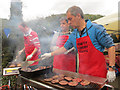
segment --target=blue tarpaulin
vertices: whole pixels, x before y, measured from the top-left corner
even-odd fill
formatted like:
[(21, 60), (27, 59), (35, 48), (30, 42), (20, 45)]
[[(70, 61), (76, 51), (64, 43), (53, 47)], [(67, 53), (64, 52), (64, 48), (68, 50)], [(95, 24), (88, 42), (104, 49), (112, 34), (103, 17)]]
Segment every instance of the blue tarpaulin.
[(10, 29), (8, 28), (4, 28), (4, 32), (7, 37), (8, 38), (10, 34)]

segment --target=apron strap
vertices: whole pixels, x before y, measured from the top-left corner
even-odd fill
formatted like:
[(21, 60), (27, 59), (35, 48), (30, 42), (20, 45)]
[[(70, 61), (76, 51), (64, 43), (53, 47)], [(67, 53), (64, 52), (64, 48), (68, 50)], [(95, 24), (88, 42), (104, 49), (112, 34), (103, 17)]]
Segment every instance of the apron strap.
[(85, 26), (87, 35), (88, 37), (88, 30), (94, 25), (91, 25), (87, 30), (87, 26), (86, 28)]

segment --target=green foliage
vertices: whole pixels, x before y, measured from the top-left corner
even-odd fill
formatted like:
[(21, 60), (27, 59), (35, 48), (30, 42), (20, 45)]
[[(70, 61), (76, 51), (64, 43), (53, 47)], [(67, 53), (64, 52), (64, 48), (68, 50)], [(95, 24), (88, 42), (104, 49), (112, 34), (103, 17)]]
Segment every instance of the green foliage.
[(91, 19), (89, 20), (93, 21), (102, 17), (104, 16), (100, 15), (95, 15), (89, 14), (85, 14), (84, 18), (87, 19)]
[(16, 76), (14, 75), (12, 76), (3, 76), (2, 79), (2, 84), (4, 85), (8, 85), (9, 79), (10, 81), (10, 83), (11, 87), (15, 87), (16, 80)]

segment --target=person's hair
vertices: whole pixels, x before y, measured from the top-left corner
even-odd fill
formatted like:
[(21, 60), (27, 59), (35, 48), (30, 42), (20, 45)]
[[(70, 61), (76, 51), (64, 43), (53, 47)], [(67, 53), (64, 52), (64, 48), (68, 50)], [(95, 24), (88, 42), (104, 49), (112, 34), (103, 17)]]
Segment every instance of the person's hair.
[(60, 21), (60, 22), (64, 20), (68, 23), (67, 17), (65, 16), (66, 17), (61, 17), (59, 21)]
[(27, 27), (27, 26), (24, 22), (20, 24), (22, 27)]
[(83, 12), (81, 8), (77, 6), (73, 6), (71, 7), (67, 10), (67, 14), (69, 12), (72, 14), (70, 15), (77, 16), (75, 15), (80, 14), (82, 19), (83, 17), (84, 19), (84, 15)]

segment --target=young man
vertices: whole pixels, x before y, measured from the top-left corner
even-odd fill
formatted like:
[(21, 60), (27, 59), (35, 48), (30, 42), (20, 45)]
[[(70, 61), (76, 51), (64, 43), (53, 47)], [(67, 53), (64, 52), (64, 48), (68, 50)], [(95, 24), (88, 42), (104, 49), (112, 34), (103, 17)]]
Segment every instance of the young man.
[[(74, 46), (78, 52), (79, 56), (79, 73), (84, 74), (106, 78), (106, 75), (109, 82), (113, 82), (114, 81), (116, 77), (114, 67), (115, 69), (115, 49), (113, 39), (106, 33), (106, 29), (103, 26), (93, 23), (89, 20), (85, 20), (81, 8), (77, 7), (78, 6), (73, 6), (67, 10), (67, 14), (68, 24), (74, 28), (74, 30), (69, 37), (69, 38), (63, 47), (55, 51), (50, 53), (46, 53), (43, 55), (41, 56), (44, 58), (48, 58), (48, 57), (62, 53), (63, 53), (69, 49), (67, 48), (70, 48)], [(106, 64), (104, 56), (102, 52), (103, 52), (105, 47), (108, 49), (109, 61), (109, 69), (107, 72)]]
[[(76, 55), (74, 51), (74, 48), (70, 49), (72, 50), (69, 50), (63, 54), (57, 55), (54, 56), (53, 67), (54, 68), (64, 70), (75, 72), (76, 70), (76, 58), (75, 60), (76, 56)], [(69, 27), (67, 19), (67, 17), (63, 17), (60, 19), (60, 23), (61, 31), (60, 32), (56, 32), (53, 37), (51, 45), (51, 50), (53, 51), (60, 48), (64, 46), (65, 43), (68, 39), (70, 34)]]
[[(23, 23), (18, 26), (23, 33), (24, 35), (24, 48), (20, 51), (19, 52), (20, 55), (22, 51), (23, 52), (25, 49), (26, 59), (28, 61), (33, 61), (39, 58), (40, 53), (41, 55), (40, 44), (39, 39), (37, 33), (30, 28), (24, 23)], [(34, 63), (30, 65), (31, 70), (32, 69), (36, 69), (38, 64), (38, 62), (34, 62)]]

